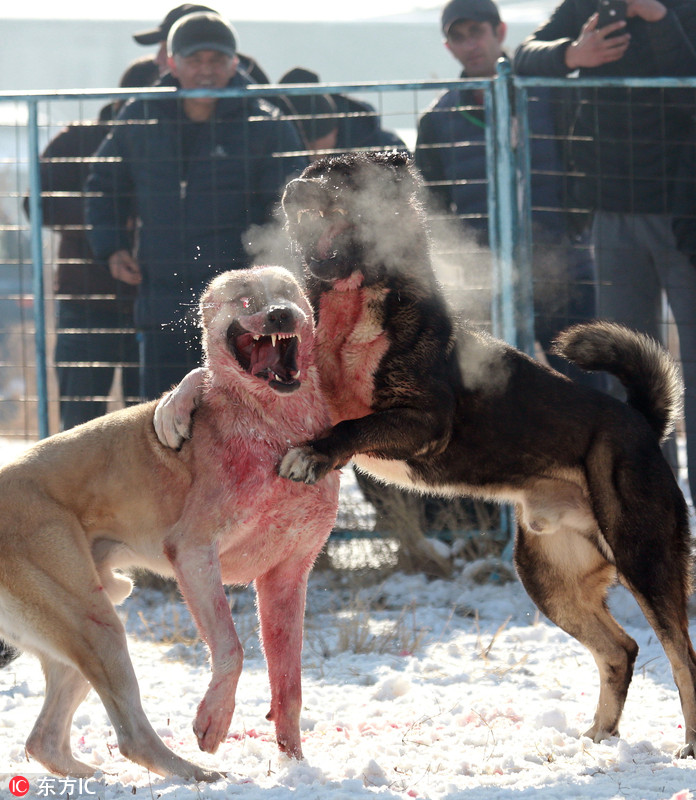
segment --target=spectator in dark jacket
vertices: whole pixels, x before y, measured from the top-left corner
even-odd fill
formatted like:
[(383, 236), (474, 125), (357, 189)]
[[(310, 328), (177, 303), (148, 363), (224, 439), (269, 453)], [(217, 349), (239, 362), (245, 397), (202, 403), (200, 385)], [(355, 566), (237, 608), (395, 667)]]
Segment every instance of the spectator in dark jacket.
[(337, 109), (332, 97), (326, 93), (276, 97), (272, 100), (286, 116), (294, 122), (302, 139), (310, 160), (315, 160), (321, 157), (336, 154), (340, 120), (337, 115)]
[[(681, 168), (682, 146), (691, 132), (692, 94), (685, 90), (601, 88), (584, 90), (573, 133), (574, 168), (585, 176), (577, 199), (594, 211), (592, 234), (599, 279), (599, 315), (645, 332), (659, 341), (662, 330), (662, 295), (664, 290), (677, 326), (685, 387), (685, 419), (690, 491), (696, 500), (696, 271), (676, 246), (672, 225), (675, 182)], [(595, 0), (563, 0), (549, 20), (519, 46), (514, 63), (519, 74), (561, 77), (577, 71), (581, 77), (675, 77), (696, 75), (696, 4), (691, 0), (626, 0), (626, 20), (598, 28)], [(676, 449), (666, 452), (672, 464), (676, 468)]]
[[(402, 139), (394, 132), (384, 129), (379, 115), (373, 106), (368, 103), (341, 93), (325, 95), (294, 95), (276, 99), (279, 105), (288, 115), (304, 117), (314, 114), (321, 116), (310, 124), (304, 119), (299, 119), (301, 131), (312, 146), (313, 150), (324, 149), (342, 152), (359, 149), (390, 149), (407, 150), (406, 146)], [(296, 67), (283, 74), (278, 84), (315, 84), (320, 82), (318, 74), (302, 67)], [(335, 113), (335, 118), (328, 117), (330, 113)], [(322, 142), (316, 142), (320, 137)]]
[[(549, 353), (551, 343), (558, 332), (569, 324), (594, 317), (594, 266), (587, 247), (572, 239), (564, 211), (563, 166), (552, 97), (549, 89), (530, 90), (531, 176), (532, 216), (534, 245), (532, 262), (534, 287), (535, 335), (552, 366), (582, 382), (594, 384), (596, 377), (584, 375), (563, 360)], [(474, 231), (479, 243), (488, 245), (488, 185), (486, 155), (486, 126), (482, 89), (452, 89), (438, 97), (419, 120), (415, 158), (437, 206), (459, 217), (466, 229)], [(451, 0), (442, 11), (441, 23), (446, 47), (463, 67), (461, 78), (490, 78), (495, 77), (498, 59), (507, 58), (503, 46), (507, 29), (493, 0)]]
[[(100, 148), (87, 184), (87, 219), (91, 226), (90, 242), (97, 257), (108, 262), (113, 277), (138, 287), (134, 316), (139, 333), (142, 396), (157, 397), (200, 361), (200, 333), (194, 325), (189, 332), (180, 328), (182, 306), (193, 306), (203, 287), (218, 272), (249, 265), (243, 242), (246, 229), (267, 222), (286, 180), (306, 166), (306, 158), (295, 155), (302, 147), (294, 125), (281, 119), (277, 110), (257, 99), (202, 96), (133, 102), (124, 108), (111, 135)], [(200, 13), (185, 16), (171, 29), (168, 40), (170, 72), (160, 84), (186, 89), (248, 86), (248, 79), (236, 71), (235, 38), (231, 27), (216, 14)], [(140, 220), (137, 254), (131, 250), (127, 221), (134, 215)]]
[[(108, 104), (101, 110), (97, 124), (72, 124), (50, 141), (41, 157), (40, 168), (43, 223), (60, 233), (54, 287), (57, 297), (55, 362), (58, 381), (61, 430), (65, 430), (106, 412), (106, 399), (111, 389), (117, 365), (122, 364), (121, 385), (125, 402), (137, 400), (139, 394), (138, 373), (138, 350), (133, 324), (134, 287), (115, 280), (104, 265), (96, 263), (85, 234), (83, 188), (89, 167), (87, 157), (92, 156), (111, 129), (111, 122), (120, 105)], [(150, 86), (158, 80), (158, 69), (154, 60), (149, 57), (135, 61), (124, 73), (119, 84), (122, 88)]]
[[(157, 45), (158, 49), (155, 58), (160, 71), (160, 75), (164, 75), (169, 72), (167, 45), (168, 34), (174, 24), (180, 19), (188, 14), (203, 12), (219, 13), (213, 9), (203, 5), (185, 3), (170, 10), (159, 25), (154, 28), (133, 34), (133, 39), (140, 45)], [(252, 57), (238, 52), (239, 67), (250, 79), (254, 84), (268, 84), (269, 80), (265, 72)]]

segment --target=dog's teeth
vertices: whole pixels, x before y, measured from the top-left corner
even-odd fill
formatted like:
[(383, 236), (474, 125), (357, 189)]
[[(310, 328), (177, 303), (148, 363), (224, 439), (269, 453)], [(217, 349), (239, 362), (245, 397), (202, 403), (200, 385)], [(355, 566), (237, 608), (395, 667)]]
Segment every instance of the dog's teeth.
[(300, 334), (297, 334), (296, 337), (298, 341), (298, 344), (301, 344), (302, 339)]
[(276, 334), (271, 334), (271, 336), (272, 346), (275, 347), (276, 345), (277, 338), (278, 338)]

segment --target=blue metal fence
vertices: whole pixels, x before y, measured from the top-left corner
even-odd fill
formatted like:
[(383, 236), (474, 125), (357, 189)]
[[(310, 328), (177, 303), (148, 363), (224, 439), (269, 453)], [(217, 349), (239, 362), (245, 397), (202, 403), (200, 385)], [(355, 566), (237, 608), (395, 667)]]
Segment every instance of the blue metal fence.
[[(480, 89), (484, 96), (488, 185), (488, 226), (490, 247), (492, 251), (490, 317), (493, 333), (531, 353), (534, 349), (534, 323), (531, 254), (534, 242), (531, 223), (529, 93), (537, 87), (557, 87), (696, 88), (696, 81), (689, 79), (605, 79), (600, 80), (521, 78), (513, 75), (503, 66), (497, 78), (489, 80), (444, 81), (256, 86), (240, 89), (179, 92), (181, 96), (213, 95), (219, 97), (258, 96), (263, 97), (351, 93), (375, 100), (375, 104), (381, 109), (383, 97), (400, 98), (401, 104), (388, 121), (394, 127), (414, 133), (419, 115), (430, 98), (442, 91), (454, 88)], [(140, 90), (126, 90), (0, 93), (0, 114), (5, 107), (27, 110), (17, 127), (26, 131), (26, 163), (13, 172), (18, 176), (26, 172), (27, 186), (16, 185), (7, 192), (14, 197), (28, 191), (30, 252), (33, 271), (35, 375), (37, 434), (44, 437), (50, 433), (48, 331), (44, 262), (39, 165), (41, 147), (51, 129), (56, 129), (56, 110), (63, 103), (81, 103), (86, 107), (97, 102), (137, 96), (155, 100), (172, 94), (172, 89), (155, 88)], [(12, 165), (13, 158), (11, 154), (2, 159), (2, 163)], [(19, 159), (22, 148), (18, 147), (14, 158)]]

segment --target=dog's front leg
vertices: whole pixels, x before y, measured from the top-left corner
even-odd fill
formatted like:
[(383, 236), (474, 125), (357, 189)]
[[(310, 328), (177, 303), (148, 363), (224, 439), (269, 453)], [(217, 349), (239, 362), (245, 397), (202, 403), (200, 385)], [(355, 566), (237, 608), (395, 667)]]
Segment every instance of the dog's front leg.
[(302, 759), (302, 753), (299, 722), (302, 702), (301, 683), (301, 658), (303, 626), (308, 569), (297, 564), (276, 568), (256, 579), (257, 603), (264, 651), (267, 662), (271, 691), (271, 709), (266, 718), (275, 723), (277, 742), (280, 750), (297, 759)]
[(179, 384), (161, 398), (155, 410), (153, 421), (155, 432), (161, 444), (172, 449), (178, 449), (186, 439), (190, 438), (192, 416), (202, 397), (207, 370), (203, 368), (196, 368), (187, 374)]
[(212, 677), (207, 691), (198, 708), (194, 729), (201, 750), (214, 753), (228, 732), (234, 711), (236, 687), (242, 670), (243, 656), (242, 648), (236, 632), (222, 582), (217, 544), (209, 545), (186, 546), (180, 542), (176, 544), (170, 542), (165, 550), (173, 566), (182, 594), (195, 620), (199, 633), (208, 646), (211, 654)]
[(334, 469), (344, 466), (354, 455), (363, 453), (390, 460), (401, 461), (416, 457), (425, 457), (437, 454), (447, 446), (451, 430), (451, 416), (446, 413), (430, 414), (423, 410), (410, 408), (394, 408), (373, 413), (360, 418), (340, 422), (333, 427), (327, 436), (291, 450), (284, 456), (279, 469), (280, 476), (298, 482), (314, 484)]

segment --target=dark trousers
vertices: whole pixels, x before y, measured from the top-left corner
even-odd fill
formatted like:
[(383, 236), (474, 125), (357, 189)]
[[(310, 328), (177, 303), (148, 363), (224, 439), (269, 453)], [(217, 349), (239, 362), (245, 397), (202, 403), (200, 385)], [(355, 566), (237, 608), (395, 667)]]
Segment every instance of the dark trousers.
[(60, 300), (57, 305), (57, 336), (55, 352), (55, 361), (60, 397), (59, 403), (60, 409), (61, 429), (65, 430), (104, 414), (117, 366), (122, 365), (122, 388), (126, 403), (136, 402), (139, 396), (138, 373), (138, 351), (131, 313), (124, 307), (109, 301)]
[[(592, 234), (599, 274), (599, 316), (623, 324), (666, 344), (663, 311), (663, 295), (667, 301), (675, 321), (678, 334), (681, 370), (685, 386), (684, 415), (689, 485), (692, 499), (696, 499), (696, 270), (687, 257), (678, 250), (672, 230), (672, 218), (668, 215), (595, 212)], [(677, 455), (673, 440), (668, 440), (666, 454), (673, 468), (677, 468)], [(611, 385), (612, 394), (623, 397), (623, 391), (616, 380)]]
[(583, 385), (604, 391), (607, 384), (603, 375), (585, 372), (561, 357), (553, 355), (550, 351), (552, 343), (560, 332), (571, 325), (591, 321), (597, 317), (597, 275), (589, 237), (583, 236), (572, 242), (566, 236), (554, 239), (541, 235), (535, 236), (533, 260), (534, 310), (534, 326), (535, 336), (550, 366)]
[(138, 338), (140, 353), (140, 393), (143, 401), (157, 398), (180, 382), (187, 373), (202, 364), (202, 350), (199, 329), (186, 326), (186, 329), (162, 330), (154, 330), (146, 329), (138, 331)]

